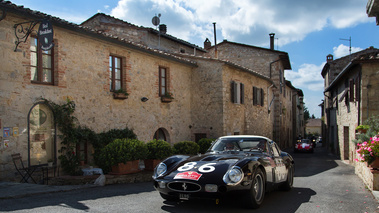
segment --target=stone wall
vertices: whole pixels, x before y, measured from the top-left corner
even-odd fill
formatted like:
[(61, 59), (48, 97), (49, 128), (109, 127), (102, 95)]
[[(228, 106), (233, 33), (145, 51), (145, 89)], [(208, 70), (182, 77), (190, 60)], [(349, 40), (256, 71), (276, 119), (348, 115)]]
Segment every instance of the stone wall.
[[(41, 97), (62, 105), (68, 97), (76, 103), (75, 115), (82, 126), (86, 126), (98, 133), (112, 129), (121, 129), (127, 127), (133, 129), (139, 140), (148, 141), (152, 139), (156, 130), (163, 128), (167, 131), (168, 141), (172, 143), (191, 139), (191, 132), (189, 128), (191, 121), (191, 71), (193, 67), (177, 59), (172, 60), (166, 55), (149, 54), (148, 51), (140, 51), (136, 48), (129, 48), (118, 43), (112, 43), (54, 26), (55, 52), (55, 85), (43, 85), (30, 82), (30, 39), (20, 45), (17, 52), (12, 51), (15, 47), (14, 24), (27, 21), (8, 13), (6, 18), (0, 22), (0, 62), (1, 66), (0, 79), (1, 98), (0, 105), (1, 133), (4, 127), (18, 127), (20, 135), (16, 137), (9, 137), (9, 146), (5, 148), (3, 142), (0, 151), (0, 179), (13, 177), (14, 168), (9, 154), (20, 152), (26, 161), (28, 157), (28, 113)], [(124, 62), (124, 78), (129, 97), (125, 100), (114, 100), (109, 85), (109, 58), (110, 54), (122, 57)], [(162, 103), (158, 94), (158, 70), (159, 66), (167, 67), (169, 71), (170, 90), (173, 94), (174, 100), (170, 103)], [(143, 96), (150, 99), (146, 102), (140, 101)], [(58, 150), (61, 144), (57, 141)]]

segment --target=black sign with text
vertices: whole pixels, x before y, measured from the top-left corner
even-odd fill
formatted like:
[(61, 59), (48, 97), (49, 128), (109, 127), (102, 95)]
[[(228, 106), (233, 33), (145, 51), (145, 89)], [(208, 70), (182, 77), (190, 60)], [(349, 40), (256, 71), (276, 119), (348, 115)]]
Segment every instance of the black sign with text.
[(40, 24), (38, 32), (38, 38), (41, 46), (40, 47), (43, 51), (47, 51), (51, 49), (53, 46), (53, 28), (51, 23), (50, 20), (43, 20)]

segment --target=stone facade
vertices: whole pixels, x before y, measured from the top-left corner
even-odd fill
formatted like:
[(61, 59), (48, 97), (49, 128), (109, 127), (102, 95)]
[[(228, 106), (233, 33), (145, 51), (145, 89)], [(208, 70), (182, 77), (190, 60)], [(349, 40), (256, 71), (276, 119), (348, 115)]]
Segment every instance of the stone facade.
[[(1, 2), (0, 7), (6, 7), (7, 15), (0, 23), (0, 94), (0, 128), (1, 132), (14, 131), (18, 132), (2, 138), (0, 149), (0, 181), (16, 178), (10, 154), (20, 153), (27, 164), (47, 163), (48, 157), (43, 156), (35, 162), (31, 162), (32, 148), (50, 150), (56, 160), (61, 146), (57, 131), (53, 124), (53, 115), (49, 106), (42, 104), (41, 100), (46, 99), (58, 104), (63, 104), (69, 99), (76, 103), (75, 116), (80, 124), (89, 128), (98, 133), (114, 129), (122, 129), (126, 127), (132, 129), (139, 139), (146, 142), (153, 139), (157, 130), (162, 130), (168, 142), (173, 143), (188, 140), (195, 141), (201, 137), (216, 138), (224, 135), (239, 134), (252, 134), (263, 135), (274, 139), (283, 147), (288, 147), (293, 136), (293, 94), (299, 92), (294, 88), (285, 84), (284, 69), (290, 68), (288, 55), (282, 52), (258, 48), (257, 53), (252, 59), (245, 59), (248, 63), (225, 59), (200, 57), (196, 52), (205, 53), (204, 49), (192, 46), (185, 42), (167, 35), (162, 37), (161, 44), (167, 51), (158, 51), (154, 45), (157, 37), (154, 30), (137, 27), (104, 15), (95, 16), (92, 22), (85, 22), (81, 27), (52, 16), (51, 21), (54, 28), (53, 75), (51, 85), (40, 81), (32, 81), (34, 31), (25, 43), (20, 43), (15, 52), (15, 24), (47, 18), (45, 14), (18, 7), (8, 2)], [(114, 99), (110, 83), (110, 57), (121, 58), (121, 87), (129, 93), (127, 100)], [(174, 99), (168, 103), (162, 102), (159, 93), (159, 70), (163, 66), (167, 71), (167, 90), (173, 94)], [(33, 129), (33, 118), (43, 120), (38, 129)], [(100, 32), (87, 27), (98, 24)], [(30, 131), (40, 132), (31, 137)], [(246, 51), (254, 52), (249, 46)], [(34, 29), (39, 27), (38, 22)]]
[(185, 53), (193, 55), (202, 55), (206, 52), (204, 49), (197, 46), (176, 38), (168, 34), (167, 33), (167, 25), (165, 31), (152, 29), (153, 28), (140, 27), (104, 14), (102, 13), (98, 13), (92, 17), (81, 24), (81, 26), (88, 27), (100, 31), (109, 33), (115, 36), (117, 36), (154, 49), (157, 49), (172, 53)]
[(352, 163), (355, 157), (356, 146), (352, 141), (355, 137), (356, 132), (355, 128), (359, 125), (364, 123), (370, 116), (377, 115), (379, 109), (377, 104), (379, 100), (377, 92), (379, 89), (379, 77), (377, 73), (379, 66), (379, 50), (372, 48), (370, 48), (362, 52), (351, 61), (345, 69), (341, 70), (325, 91), (332, 95), (328, 97), (328, 104), (329, 110), (327, 111), (329, 124), (327, 123), (332, 130), (329, 135), (333, 138), (333, 147), (336, 147), (336, 153), (340, 155), (341, 159), (348, 160)]
[[(327, 59), (327, 63), (325, 64), (321, 73), (324, 79), (324, 89), (325, 87), (324, 95), (325, 93), (323, 113), (324, 115), (323, 123), (326, 132), (322, 132), (323, 138), (323, 144), (329, 149), (334, 152), (338, 154), (340, 153), (340, 149), (339, 142), (343, 137), (338, 137), (337, 131), (339, 131), (337, 114), (339, 114), (338, 109), (339, 105), (338, 95), (342, 95), (341, 91), (347, 87), (344, 82), (339, 84), (343, 84), (339, 90), (331, 88), (331, 85), (335, 84), (337, 78), (349, 63), (354, 59), (362, 55), (367, 54), (378, 51), (378, 49), (371, 47), (366, 49), (338, 59), (333, 60), (333, 56), (328, 54)], [(362, 122), (362, 120), (356, 122)], [(354, 137), (350, 138), (353, 139)]]
[[(270, 49), (263, 48), (237, 43), (224, 40), (224, 41), (208, 49), (208, 56), (217, 58), (223, 60), (227, 60), (246, 68), (250, 69), (272, 80), (273, 84), (273, 96), (274, 94), (273, 102), (269, 104), (270, 111), (272, 111), (274, 116), (273, 125), (273, 138), (282, 148), (287, 147), (290, 143), (290, 141), (294, 141), (293, 128), (291, 121), (292, 119), (291, 115), (292, 107), (292, 97), (286, 91), (291, 89), (286, 87), (284, 75), (285, 69), (291, 69), (287, 53)], [(282, 111), (286, 111), (284, 115)]]
[[(31, 38), (19, 46), (17, 52), (13, 51), (15, 47), (14, 24), (29, 21), (9, 12), (8, 11), (6, 18), (0, 22), (1, 36), (0, 40), (1, 52), (0, 62), (2, 66), (0, 76), (1, 97), (0, 108), (1, 130), (10, 127), (19, 129), (19, 135), (7, 137), (8, 147), (4, 146), (3, 139), (0, 151), (0, 179), (12, 178), (14, 167), (10, 158), (11, 153), (21, 152), (24, 159), (28, 159), (28, 112), (43, 98), (47, 99), (59, 104), (64, 103), (67, 98), (74, 101), (76, 105), (75, 115), (80, 123), (98, 133), (112, 129), (131, 128), (136, 134), (139, 140), (146, 141), (153, 139), (155, 131), (161, 128), (167, 132), (167, 140), (171, 143), (187, 140), (192, 137), (189, 126), (191, 122), (191, 80), (192, 70), (196, 65), (185, 60), (181, 60), (174, 56), (160, 55), (142, 48), (137, 47), (129, 48), (129, 45), (118, 40), (100, 39), (54, 25), (54, 38), (55, 42), (54, 51), (54, 85), (46, 85), (31, 82), (30, 52)], [(113, 98), (109, 83), (109, 55), (116, 55), (122, 58), (124, 88), (130, 93), (127, 100), (118, 100)], [(169, 103), (162, 103), (158, 93), (158, 72), (160, 66), (165, 67), (169, 70), (169, 91), (173, 93), (175, 99)], [(143, 96), (150, 99), (146, 102), (140, 101)], [(56, 141), (56, 150), (60, 149), (60, 142)]]

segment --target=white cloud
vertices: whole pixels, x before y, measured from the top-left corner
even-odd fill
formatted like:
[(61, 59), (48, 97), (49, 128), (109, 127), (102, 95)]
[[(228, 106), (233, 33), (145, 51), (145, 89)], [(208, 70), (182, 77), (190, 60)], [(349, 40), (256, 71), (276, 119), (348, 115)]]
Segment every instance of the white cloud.
[[(346, 46), (342, 44), (341, 44), (337, 47), (333, 47), (333, 55), (335, 59), (343, 57), (349, 55), (350, 53), (349, 48), (350, 50), (349, 46)], [(358, 47), (352, 47), (351, 49), (351, 53), (353, 53), (363, 50), (362, 48)]]
[(120, 0), (117, 5), (110, 14), (133, 24), (140, 25), (147, 27), (152, 26), (151, 19), (155, 14), (162, 13), (161, 22), (168, 26), (168, 33), (172, 35), (199, 45), (208, 37), (212, 38), (213, 28), (212, 22), (217, 22), (216, 28), (222, 35), (217, 35), (218, 41), (225, 39), (232, 41), (261, 46), (268, 46), (269, 43), (268, 34), (274, 31), (280, 38), (280, 45), (284, 45), (296, 41), (300, 41), (308, 34), (312, 32), (319, 31), (326, 27), (339, 28), (344, 28), (354, 26), (360, 23), (370, 22), (365, 12), (366, 3), (363, 1), (349, 0), (322, 0), (314, 1), (292, 0), (259, 0), (255, 1), (243, 0), (238, 1), (228, 0), (193, 0), (189, 1), (183, 0), (141, 0), (137, 1), (129, 0)]
[(325, 63), (322, 64), (318, 66), (313, 64), (302, 64), (297, 72), (295, 71), (289, 70), (285, 71), (285, 75), (286, 79), (291, 81), (294, 86), (298, 88), (306, 88), (312, 91), (318, 91), (322, 92), (324, 88), (324, 80), (321, 75), (321, 71), (325, 64)]

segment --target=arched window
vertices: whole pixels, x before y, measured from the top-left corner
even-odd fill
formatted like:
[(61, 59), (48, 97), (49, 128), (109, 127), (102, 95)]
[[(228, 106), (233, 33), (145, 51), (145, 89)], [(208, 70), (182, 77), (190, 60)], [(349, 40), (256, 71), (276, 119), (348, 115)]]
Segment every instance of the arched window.
[(154, 139), (158, 140), (162, 140), (167, 141), (167, 130), (163, 129), (165, 128), (160, 128), (155, 132), (154, 137)]
[(39, 104), (34, 105), (29, 112), (28, 119), (28, 136), (29, 142), (28, 146), (29, 150), (29, 165), (36, 165), (47, 164), (48, 160), (53, 160), (55, 163), (56, 157), (55, 152), (56, 148), (55, 143), (55, 129), (53, 112), (49, 106), (42, 103), (37, 103)]

